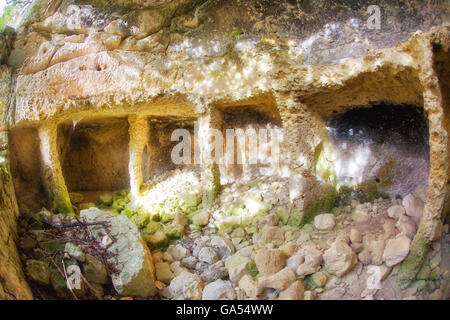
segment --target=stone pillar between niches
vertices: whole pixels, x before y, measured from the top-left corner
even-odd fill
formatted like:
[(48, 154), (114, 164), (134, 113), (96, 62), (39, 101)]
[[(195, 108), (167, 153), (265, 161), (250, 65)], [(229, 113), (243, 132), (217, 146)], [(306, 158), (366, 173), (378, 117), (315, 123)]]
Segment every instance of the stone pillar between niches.
[(445, 105), (439, 84), (439, 79), (433, 68), (433, 46), (426, 37), (425, 39), (418, 42), (413, 42), (414, 48), (420, 52), (419, 61), (420, 68), (419, 78), (424, 90), (422, 94), (424, 102), (424, 108), (428, 115), (429, 127), (430, 163), (430, 169), (428, 181), (428, 187), (426, 200), (422, 217), (419, 223), (418, 229), (416, 234), (410, 245), (410, 251), (408, 256), (402, 263), (398, 272), (398, 279), (399, 283), (402, 288), (407, 288), (416, 277), (422, 266), (429, 248), (432, 242), (440, 238), (442, 233), (442, 215), (444, 204), (447, 185), (447, 171), (448, 167), (447, 148), (448, 135), (444, 123), (445, 119), (444, 110)]
[(55, 123), (46, 123), (39, 128), (40, 149), (41, 155), (41, 175), (43, 183), (51, 204), (51, 209), (60, 213), (68, 215), (73, 215), (74, 211), (70, 200), (68, 191), (65, 182), (62, 171), (59, 154), (57, 141), (58, 131), (58, 125)]
[(328, 136), (325, 121), (310, 107), (300, 102), (300, 99), (290, 92), (280, 92), (275, 95), (280, 114), (282, 125), (284, 138), (279, 150), (283, 155), (283, 159), (293, 172), (292, 173), (304, 175), (315, 174), (316, 168), (316, 153), (320, 147), (328, 143)]
[(129, 164), (130, 186), (130, 191), (131, 195), (135, 200), (140, 194), (140, 189), (143, 183), (143, 167), (142, 158), (145, 147), (149, 148), (149, 138), (150, 126), (147, 117), (139, 115), (132, 115), (128, 117), (129, 127)]
[(215, 146), (223, 148), (223, 139), (221, 143), (215, 143), (216, 138), (210, 129), (216, 129), (220, 134), (220, 138), (224, 139), (221, 133), (223, 120), (221, 111), (220, 111), (215, 108), (210, 108), (204, 115), (198, 119), (198, 133), (197, 131), (198, 146), (199, 150), (196, 150), (196, 154), (199, 154), (199, 159), (195, 159), (196, 161), (200, 161), (202, 170), (201, 173), (202, 193), (203, 203), (205, 207), (209, 207), (213, 205), (220, 188), (220, 176), (219, 165), (215, 158), (216, 153)]
[(337, 196), (334, 166), (331, 147), (328, 138), (325, 121), (312, 107), (302, 103), (300, 98), (291, 92), (276, 92), (275, 97), (282, 123), (283, 133), (283, 139), (280, 149), (280, 166), (289, 172), (290, 185), (289, 189), (290, 205), (289, 212), (299, 211), (298, 219), (294, 217), (292, 212), (290, 220), (296, 219), (295, 225), (310, 223), (316, 215), (331, 210)]

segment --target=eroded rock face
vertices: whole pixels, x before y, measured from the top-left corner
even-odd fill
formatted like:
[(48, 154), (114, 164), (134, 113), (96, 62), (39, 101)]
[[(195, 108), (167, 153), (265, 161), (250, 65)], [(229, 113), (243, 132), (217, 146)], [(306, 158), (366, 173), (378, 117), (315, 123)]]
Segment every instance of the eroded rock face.
[(242, 277), (239, 282), (239, 288), (244, 291), (247, 296), (251, 298), (256, 298), (262, 291), (260, 286), (258, 286), (258, 282), (249, 275), (247, 274)]
[[(153, 113), (158, 116), (197, 116), (201, 113), (210, 115), (212, 105), (226, 101), (239, 104), (245, 99), (246, 103), (280, 111), (277, 116), (290, 137), (283, 146), (289, 153), (288, 167), (301, 168), (307, 177), (316, 166), (315, 155), (327, 133), (316, 113), (325, 119), (333, 112), (375, 101), (390, 101), (400, 104), (424, 105), (425, 110), (434, 116), (429, 119), (433, 134), (430, 138), (432, 173), (428, 204), (424, 211), (424, 195), (418, 196), (422, 203), (405, 201), (406, 214), (418, 223), (423, 211), (430, 216), (419, 241), (428, 242), (438, 234), (438, 225), (431, 213), (442, 209), (442, 187), (447, 181), (445, 151), (446, 132), (441, 122), (444, 118), (441, 101), (436, 92), (426, 89), (439, 87), (436, 76), (431, 74), (432, 48), (445, 45), (445, 28), (430, 35), (416, 34), (410, 41), (395, 49), (386, 49), (362, 58), (341, 62), (341, 58), (362, 57), (368, 48), (391, 47), (404, 40), (411, 30), (428, 28), (433, 24), (440, 24), (441, 16), (437, 14), (433, 22), (419, 18), (429, 12), (447, 14), (437, 3), (424, 7), (420, 0), (407, 7), (399, 7), (386, 1), (381, 3), (393, 11), (415, 12), (407, 17), (411, 23), (404, 24), (394, 17), (385, 27), (384, 34), (375, 36), (363, 27), (368, 2), (362, 2), (350, 9), (345, 1), (334, 3), (324, 1), (322, 6), (313, 6), (307, 1), (294, 9), (284, 4), (275, 10), (274, 4), (259, 6), (253, 1), (219, 2), (202, 7), (203, 1), (148, 1), (120, 0), (127, 14), (112, 14), (106, 7), (64, 1), (58, 4), (40, 1), (22, 22), (29, 27), (19, 33), (15, 44), (8, 47), (8, 53), (0, 55), (16, 73), (13, 79), (9, 70), (0, 85), (4, 96), (12, 92), (14, 99), (7, 112), (10, 125), (27, 125), (28, 121), (48, 120), (59, 124), (68, 119), (74, 127), (82, 117), (104, 114)], [(137, 231), (133, 229), (137, 249), (121, 258), (118, 265), (125, 270), (115, 279), (115, 285), (123, 295), (150, 296), (154, 293), (152, 264)], [(14, 220), (18, 210), (14, 207), (11, 182), (4, 181), (4, 204), (0, 217), (5, 220), (5, 233), (7, 257), (1, 256), (0, 278), (7, 279), (4, 296), (30, 296), (18, 267), (19, 261), (14, 245), (7, 235), (15, 229)], [(276, 225), (279, 220), (297, 228), (302, 223), (297, 211), (282, 210), (261, 223), (270, 226), (263, 242), (277, 246), (287, 239)], [(196, 255), (206, 264), (230, 257), (241, 244), (238, 236), (232, 240), (214, 236), (211, 245), (219, 257), (207, 249), (199, 249)], [(258, 249), (255, 259), (261, 274), (277, 274), (285, 269), (286, 252), (276, 249)], [(301, 278), (315, 273), (320, 267), (323, 252), (293, 255), (286, 265)], [(175, 297), (200, 298), (202, 289), (197, 276), (178, 278), (184, 271), (177, 260), (173, 291)], [(325, 263), (338, 274), (346, 273), (354, 258), (347, 247), (343, 244), (329, 249)], [(235, 15), (240, 15), (250, 38), (255, 34), (278, 34), (291, 33), (312, 36), (309, 40), (295, 38), (246, 40), (246, 35), (234, 34)], [(304, 194), (306, 210), (309, 200), (318, 198), (324, 190), (316, 178), (310, 178), (292, 193), (292, 199)], [(385, 240), (373, 238), (359, 259), (368, 263), (381, 264)], [(188, 256), (191, 252), (187, 249), (172, 253), (174, 258), (201, 270), (204, 266)], [(378, 212), (362, 207), (352, 214), (355, 222), (365, 224)], [(301, 299), (304, 289), (295, 281), (279, 297)], [(398, 227), (402, 233), (413, 236), (412, 225), (396, 214), (391, 215), (398, 220)], [(391, 253), (393, 245), (389, 241), (385, 251), (388, 262), (394, 264), (405, 251)], [(198, 214), (193, 222), (198, 228), (209, 224), (210, 216)], [(333, 185), (333, 170), (325, 169), (326, 182)], [(306, 15), (316, 18), (306, 26), (298, 17)], [(352, 239), (354, 251), (362, 250), (361, 239)], [(327, 23), (337, 15), (342, 20), (338, 27)], [(210, 279), (223, 276), (223, 268), (216, 276), (212, 270), (205, 278)], [(318, 223), (319, 229), (332, 230), (331, 223)], [(196, 284), (185, 296), (184, 289), (188, 282)], [(236, 282), (246, 272), (234, 272)], [(136, 271), (129, 265), (129, 261), (138, 261)], [(209, 42), (210, 36), (218, 36), (219, 42)], [(288, 175), (297, 176), (299, 170), (292, 170)], [(365, 42), (347, 40), (364, 37)], [(338, 64), (325, 66), (314, 66), (331, 62)], [(335, 202), (334, 193), (326, 201)], [(233, 217), (233, 221), (242, 222), (241, 217)], [(310, 290), (306, 297), (316, 296)], [(5, 83), (14, 85), (4, 90)], [(119, 249), (126, 250), (125, 242)]]
[(407, 216), (401, 216), (398, 221), (396, 225), (400, 232), (405, 235), (412, 239), (416, 233), (417, 229), (415, 222), (410, 218)]
[(275, 226), (268, 226), (268, 225), (263, 227), (260, 237), (260, 242), (263, 244), (268, 243), (272, 243), (276, 245), (281, 245), (284, 241), (284, 232), (279, 228)]
[[(8, 154), (7, 149), (0, 152), (0, 226), (0, 299), (33, 299), (32, 293), (25, 279), (16, 245), (14, 240), (17, 234), (17, 224), (16, 220), (19, 214), (18, 208), (15, 199), (13, 181), (8, 169), (9, 167), (7, 157)], [(0, 104), (7, 103), (5, 92), (9, 86), (5, 87), (6, 83), (2, 81), (0, 87), (1, 92), (0, 99)], [(7, 145), (8, 139), (6, 132), (0, 132), (0, 145), (3, 146)], [(0, 69), (0, 75), (3, 80), (9, 74), (3, 66)], [(4, 124), (0, 122), (0, 128), (4, 129)]]
[(26, 268), (28, 275), (32, 281), (34, 281), (39, 284), (44, 285), (48, 285), (50, 282), (50, 270), (48, 264), (44, 262), (36, 260), (27, 260), (26, 264)]
[(315, 217), (314, 224), (317, 229), (323, 231), (332, 230), (335, 225), (335, 218), (333, 214), (322, 214)]
[(293, 256), (291, 256), (287, 262), (287, 265), (292, 269), (296, 268), (295, 270), (298, 276), (302, 278), (315, 272), (318, 270), (323, 260), (323, 254), (313, 243), (309, 243), (299, 249)]
[[(10, 58), (10, 65), (21, 69), (21, 75), (18, 80), (17, 120), (39, 117), (39, 112), (27, 115), (27, 105), (32, 105), (31, 101), (47, 101), (46, 115), (61, 111), (60, 107), (84, 98), (89, 99), (92, 105), (98, 106), (113, 94), (114, 103), (130, 98), (131, 105), (142, 92), (149, 97), (172, 90), (182, 93), (192, 93), (210, 97), (228, 94), (234, 75), (221, 74), (221, 68), (231, 69), (228, 58), (219, 69), (212, 65), (214, 75), (208, 78), (195, 59), (209, 57), (219, 60), (228, 55), (230, 41), (235, 48), (231, 51), (239, 53), (245, 48), (254, 50), (252, 36), (257, 35), (259, 39), (265, 35), (282, 34), (282, 41), (270, 39), (260, 44), (267, 43), (267, 50), (288, 48), (287, 57), (292, 60), (293, 66), (301, 64), (310, 65), (338, 63), (344, 58), (363, 56), (368, 48), (391, 47), (407, 38), (409, 34), (417, 29), (426, 30), (432, 25), (441, 23), (415, 17), (429, 13), (446, 12), (440, 3), (425, 7), (420, 1), (414, 1), (415, 6), (395, 5), (386, 1), (379, 5), (394, 11), (410, 12), (408, 19), (414, 20), (398, 32), (397, 25), (402, 23), (395, 19), (386, 24), (384, 34), (376, 36), (365, 27), (367, 7), (372, 4), (367, 0), (350, 7), (344, 0), (340, 5), (333, 6), (326, 0), (322, 6), (301, 5), (299, 9), (282, 3), (261, 5), (256, 1), (219, 3), (202, 6), (205, 1), (187, 0), (163, 3), (156, 7), (152, 5), (124, 5), (123, 11), (112, 12), (108, 7), (96, 7), (98, 3), (63, 1), (58, 5), (52, 2), (49, 10), (42, 0), (23, 21), (30, 29), (19, 35)], [(276, 73), (279, 69), (264, 52), (252, 54), (262, 66), (243, 72), (246, 78), (236, 88), (235, 94), (241, 95), (245, 92), (269, 88), (261, 82), (271, 70)], [(51, 90), (52, 84), (51, 79), (61, 77), (65, 74), (71, 74), (66, 79), (67, 86), (61, 94)], [(244, 25), (245, 35), (235, 30), (234, 19), (239, 19)], [(307, 13), (311, 20), (306, 26), (300, 16)], [(213, 81), (211, 86), (195, 85), (205, 80)], [(339, 16), (339, 23), (330, 28), (329, 19), (334, 21)], [(356, 38), (368, 39), (368, 43), (348, 40)], [(279, 82), (280, 88), (290, 82), (287, 78), (287, 83)], [(35, 90), (36, 86), (50, 90)], [(395, 38), (388, 33), (395, 30)]]
[(390, 207), (387, 212), (389, 217), (390, 217), (397, 220), (402, 216), (406, 214), (405, 208), (401, 205), (394, 205)]
[(183, 271), (171, 281), (169, 289), (173, 297), (178, 300), (182, 299), (189, 300), (198, 300), (202, 298), (202, 289), (201, 279), (199, 276), (186, 271)]
[(353, 212), (352, 217), (355, 222), (363, 223), (367, 222), (370, 218), (370, 216), (368, 212), (368, 209), (365, 205), (361, 204), (362, 205), (358, 205), (355, 211)]
[(279, 296), (279, 300), (303, 300), (304, 296), (305, 289), (304, 286), (301, 281), (296, 281), (292, 284), (286, 289), (281, 292)]
[(411, 194), (408, 194), (403, 200), (403, 205), (405, 209), (406, 213), (407, 216), (411, 217), (414, 221), (414, 222), (419, 223), (420, 220), (422, 216), (424, 208), (424, 204), (422, 200), (418, 197), (415, 196)]
[(405, 259), (409, 252), (410, 246), (410, 240), (407, 236), (403, 235), (398, 235), (395, 239), (390, 239), (387, 243), (383, 254), (383, 258), (387, 266), (390, 267), (395, 265), (401, 262)]
[(287, 267), (274, 274), (263, 276), (258, 280), (258, 285), (263, 288), (271, 288), (276, 289), (281, 291), (287, 288), (296, 280), (296, 275), (292, 269)]
[(237, 297), (232, 286), (229, 282), (220, 279), (206, 285), (203, 291), (202, 296), (202, 300), (233, 300)]
[(356, 255), (350, 247), (345, 243), (341, 241), (335, 241), (330, 248), (324, 253), (323, 258), (325, 263), (325, 267), (328, 272), (337, 276), (341, 277), (348, 273), (355, 265), (357, 263), (357, 259)]
[(190, 254), (189, 250), (178, 244), (176, 245), (170, 246), (168, 249), (168, 253), (176, 260), (181, 260), (186, 257)]
[(284, 253), (280, 250), (276, 249), (268, 249), (262, 248), (256, 253), (255, 258), (255, 262), (258, 269), (261, 275), (269, 275), (277, 272), (284, 268), (286, 261), (286, 257)]
[(235, 254), (227, 259), (225, 262), (225, 267), (227, 270), (231, 281), (235, 282), (239, 282), (241, 278), (247, 274), (248, 274), (252, 261), (249, 257), (245, 257), (238, 254)]
[(96, 208), (91, 208), (86, 210), (81, 210), (80, 216), (88, 222), (95, 222), (104, 221), (109, 224), (108, 229), (111, 236), (114, 240), (108, 236), (103, 227), (95, 226), (89, 228), (98, 241), (106, 243), (112, 241), (112, 244), (107, 248), (111, 255), (110, 262), (116, 266), (120, 273), (111, 275), (114, 286), (119, 293), (125, 296), (132, 296), (144, 298), (151, 297), (157, 292), (154, 283), (154, 268), (150, 252), (141, 237), (135, 225), (126, 216), (114, 216)]

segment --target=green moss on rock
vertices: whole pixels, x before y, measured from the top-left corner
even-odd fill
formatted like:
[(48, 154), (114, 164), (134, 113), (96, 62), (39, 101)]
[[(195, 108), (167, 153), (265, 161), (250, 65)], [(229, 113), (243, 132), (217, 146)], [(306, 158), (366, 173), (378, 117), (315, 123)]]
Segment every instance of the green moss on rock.
[(151, 235), (143, 235), (144, 240), (154, 249), (165, 248), (169, 245), (169, 240), (165, 233), (162, 231), (158, 231)]
[(121, 211), (125, 209), (129, 201), (129, 200), (122, 198), (118, 198), (113, 201), (112, 208), (116, 210)]
[(190, 230), (193, 231), (197, 231), (201, 230), (201, 226), (194, 224), (190, 224), (189, 227)]
[(431, 271), (430, 267), (426, 264), (424, 264), (420, 270), (416, 277), (416, 279), (421, 280), (427, 280), (429, 278)]
[(293, 209), (291, 213), (288, 217), (287, 225), (292, 227), (296, 227), (297, 228), (301, 226), (304, 219), (304, 213), (297, 209)]
[(64, 188), (62, 188), (56, 187), (53, 191), (52, 189), (52, 194), (51, 198), (53, 199), (54, 207), (60, 213), (67, 216), (73, 216), (75, 215), (71, 201), (68, 193), (64, 186)]
[(82, 202), (83, 202), (84, 198), (82, 194), (78, 193), (76, 193), (70, 192), (69, 195), (70, 199), (73, 205), (74, 204), (78, 204)]
[(335, 188), (330, 186), (324, 190), (319, 198), (314, 199), (307, 204), (302, 218), (301, 225), (312, 222), (315, 216), (322, 213), (330, 212), (333, 207), (335, 206), (337, 198), (338, 198), (338, 194)]
[(376, 176), (378, 181), (366, 181), (356, 186), (340, 186), (337, 202), (338, 206), (345, 206), (350, 204), (353, 199), (357, 200), (361, 203), (369, 202), (381, 198), (387, 198), (389, 195), (384, 191), (392, 185), (395, 175), (395, 168), (396, 164), (395, 159), (389, 158), (383, 166), (379, 170)]
[(165, 226), (164, 229), (165, 234), (170, 238), (181, 238), (184, 234), (184, 226), (183, 226), (179, 224), (172, 223)]
[(65, 242), (61, 239), (53, 239), (55, 240), (51, 240), (41, 241), (39, 243), (39, 247), (43, 250), (50, 254), (53, 254), (59, 251), (64, 251), (65, 246)]
[(183, 193), (178, 196), (178, 198), (180, 201), (180, 206), (188, 208), (192, 207), (196, 207), (200, 204), (201, 200), (201, 198), (199, 194), (195, 193)]
[(289, 214), (287, 210), (284, 206), (279, 206), (275, 211), (279, 218), (280, 218), (280, 222), (283, 224), (287, 224), (289, 218)]
[(221, 231), (231, 228), (233, 229), (242, 226), (242, 221), (241, 217), (237, 216), (227, 216), (229, 217), (224, 217), (221, 219), (220, 220), (216, 220), (216, 226), (220, 232)]
[(220, 189), (220, 174), (218, 166), (213, 166), (212, 168), (204, 170), (202, 178), (202, 184), (203, 192), (202, 199), (205, 207), (208, 208), (213, 205), (218, 194)]
[(327, 140), (318, 145), (315, 150), (315, 156), (314, 154), (315, 162), (315, 171), (325, 182), (335, 186), (337, 182), (336, 173), (333, 162), (331, 161), (332, 157), (332, 148), (330, 142)]
[(36, 260), (27, 260), (26, 263), (26, 267), (27, 273), (30, 279), (42, 285), (48, 285), (50, 282), (50, 270), (47, 262)]
[(422, 266), (429, 244), (425, 236), (419, 231), (414, 238), (411, 244), (410, 248), (410, 252), (406, 259), (402, 263), (398, 272), (398, 280), (400, 287), (404, 289), (408, 287), (415, 278)]
[(254, 278), (258, 276), (259, 272), (258, 267), (257, 269), (256, 263), (252, 261), (247, 265), (248, 273), (250, 276), (254, 277)]
[(108, 193), (101, 195), (98, 200), (98, 205), (103, 206), (108, 206), (112, 205), (113, 201), (113, 195), (111, 193)]
[(440, 268), (438, 267), (434, 269), (433, 269), (430, 274), (429, 276), (429, 280), (434, 280), (434, 281), (439, 279), (440, 277)]
[(147, 225), (146, 229), (145, 230), (148, 235), (151, 235), (157, 232), (157, 231), (161, 231), (163, 230), (163, 226), (161, 223), (153, 221), (150, 221)]
[(381, 187), (388, 187), (392, 186), (394, 179), (395, 175), (396, 161), (394, 158), (388, 158), (385, 164), (382, 166), (377, 174), (377, 176), (380, 181), (379, 183)]
[[(131, 212), (135, 213), (134, 214), (131, 219), (136, 225), (140, 227), (144, 227), (148, 225), (152, 218), (150, 213), (144, 210), (140, 209)], [(132, 211), (131, 210), (132, 209), (125, 209), (125, 211), (128, 210)]]
[(166, 206), (161, 207), (160, 211), (159, 209), (159, 214), (161, 218), (161, 222), (168, 222), (173, 220), (177, 211), (176, 207), (174, 207), (166, 205)]

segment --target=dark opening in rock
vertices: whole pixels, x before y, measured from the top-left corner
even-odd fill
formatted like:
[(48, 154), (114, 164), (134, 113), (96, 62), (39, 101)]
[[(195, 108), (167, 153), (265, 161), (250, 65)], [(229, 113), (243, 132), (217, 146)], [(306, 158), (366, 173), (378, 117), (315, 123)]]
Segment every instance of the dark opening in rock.
[[(199, 172), (199, 165), (194, 163), (194, 118), (155, 117), (151, 117), (149, 120), (150, 131), (148, 139), (149, 146), (144, 149), (144, 153), (142, 158), (143, 168), (143, 175), (144, 183), (164, 174), (165, 173), (177, 169), (191, 169)], [(171, 137), (173, 132), (178, 129), (185, 129), (190, 133), (191, 141), (191, 164), (187, 164), (183, 163), (179, 164), (174, 163), (171, 158), (174, 148), (181, 140), (172, 141)]]
[(10, 167), (13, 178), (16, 195), (19, 207), (22, 213), (31, 210), (31, 212), (39, 211), (46, 203), (46, 199), (41, 178), (39, 141), (38, 130), (34, 128), (13, 128), (9, 134), (10, 162)]
[(383, 104), (370, 107), (358, 107), (345, 112), (333, 115), (327, 122), (330, 140), (333, 146), (333, 154), (338, 184), (350, 186), (363, 185), (367, 192), (376, 197), (386, 195), (393, 197), (399, 195), (404, 197), (419, 188), (426, 190), (429, 170), (429, 142), (428, 122), (426, 116), (421, 108), (408, 105), (396, 106)]
[(129, 187), (128, 161), (129, 157), (129, 143), (128, 124), (127, 119), (119, 118), (106, 118), (96, 120), (86, 121), (82, 121), (76, 124), (72, 123), (61, 125), (59, 132), (60, 155), (63, 172), (69, 191), (108, 191), (117, 190)]
[[(281, 128), (280, 116), (274, 107), (241, 106), (232, 106), (224, 109), (223, 114), (223, 128), (222, 128), (224, 140), (224, 163), (221, 169), (221, 183), (225, 184), (236, 181), (241, 179), (246, 180), (255, 179), (259, 175), (264, 173), (264, 168), (269, 167), (275, 161), (280, 160), (279, 155), (271, 154), (277, 150), (271, 150), (274, 145), (279, 146), (276, 143), (272, 144), (273, 134), (272, 130)], [(230, 137), (227, 138), (227, 130), (233, 130), (234, 138), (232, 145)], [(259, 129), (265, 129), (267, 135), (260, 136), (264, 131)], [(232, 150), (232, 157), (227, 158), (230, 154), (229, 150)], [(227, 164), (230, 160), (232, 164)]]

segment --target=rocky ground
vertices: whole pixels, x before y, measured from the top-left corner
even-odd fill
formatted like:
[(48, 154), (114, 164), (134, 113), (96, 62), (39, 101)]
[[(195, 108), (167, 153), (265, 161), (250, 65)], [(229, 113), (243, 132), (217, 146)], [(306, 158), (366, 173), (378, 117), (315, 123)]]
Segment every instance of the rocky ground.
[[(97, 204), (82, 204), (79, 217), (69, 218), (51, 214), (44, 210), (37, 214), (27, 214), (22, 218), (20, 246), (25, 270), (37, 299), (260, 299), (264, 300), (279, 299), (309, 300), (314, 299), (450, 299), (449, 280), (449, 225), (444, 226), (442, 237), (432, 245), (425, 262), (416, 279), (409, 288), (402, 290), (398, 285), (396, 275), (399, 266), (409, 253), (409, 248), (423, 210), (423, 191), (408, 195), (403, 199), (383, 199), (362, 203), (353, 200), (350, 205), (333, 208), (330, 213), (319, 214), (308, 223), (291, 223), (289, 210), (279, 210), (289, 199), (283, 181), (267, 181), (247, 184), (243, 187), (230, 186), (223, 190), (214, 209), (204, 209), (192, 195), (175, 204), (184, 210), (173, 213), (166, 205), (157, 218), (144, 219), (141, 210), (131, 214), (123, 193), (101, 196)], [(76, 279), (77, 267), (80, 272), (80, 287), (72, 290), (67, 289), (66, 279)]]

